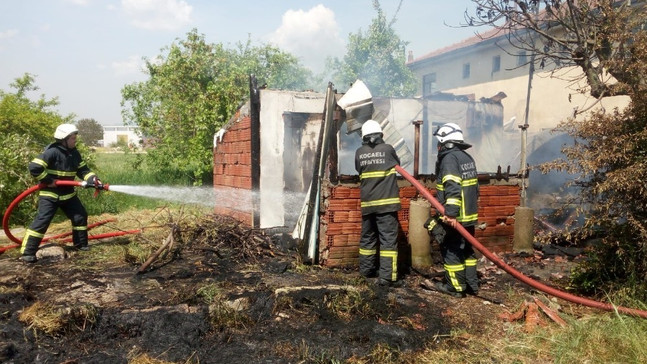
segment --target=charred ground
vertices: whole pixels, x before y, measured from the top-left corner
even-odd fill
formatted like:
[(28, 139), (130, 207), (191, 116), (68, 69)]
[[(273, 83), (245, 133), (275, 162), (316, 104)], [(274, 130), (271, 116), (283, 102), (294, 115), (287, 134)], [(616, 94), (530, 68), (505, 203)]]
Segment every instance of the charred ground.
[[(424, 281), (440, 279), (440, 265), (425, 271), (410, 270), (404, 278), (406, 286), (402, 288), (382, 288), (363, 278), (353, 269), (330, 269), (302, 264), (294, 241), (284, 234), (270, 234), (245, 228), (229, 220), (210, 217), (187, 225), (169, 225), (174, 243), (140, 274), (141, 262), (131, 252), (132, 237), (93, 242), (91, 252), (75, 252), (66, 247), (65, 259), (44, 258), (32, 265), (21, 263), (15, 254), (0, 255), (0, 320), (3, 326), (0, 339), (0, 358), (9, 363), (132, 363), (144, 357), (167, 362), (192, 363), (243, 362), (285, 363), (346, 361), (363, 363), (385, 357), (398, 362), (414, 362), (415, 352), (436, 347), (445, 350), (461, 347), (462, 341), (503, 330), (500, 314), (513, 310), (533, 292), (483, 260), (479, 263), (483, 297), (452, 298), (424, 288)], [(549, 260), (536, 256), (510, 256), (505, 258), (526, 273), (547, 280), (564, 278), (571, 263), (567, 259)], [(93, 258), (108, 249), (122, 249), (122, 263)]]

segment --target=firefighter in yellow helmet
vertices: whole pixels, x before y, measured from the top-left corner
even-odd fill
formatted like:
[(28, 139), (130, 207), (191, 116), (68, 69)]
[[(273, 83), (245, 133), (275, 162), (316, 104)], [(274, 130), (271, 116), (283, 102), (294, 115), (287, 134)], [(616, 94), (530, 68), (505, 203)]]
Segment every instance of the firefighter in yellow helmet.
[(463, 297), (467, 294), (477, 294), (479, 289), (477, 274), (477, 261), (471, 244), (455, 229), (460, 223), (473, 237), (478, 218), (478, 211), (477, 202), (479, 194), (479, 189), (476, 165), (473, 159), (465, 150), (472, 146), (464, 142), (463, 133), (460, 127), (454, 123), (448, 123), (443, 125), (434, 132), (438, 142), (438, 157), (435, 168), (437, 196), (438, 201), (444, 206), (445, 214), (442, 220), (430, 219), (427, 224), (431, 234), (440, 243), (441, 253), (444, 261), (445, 277), (445, 282), (439, 282), (435, 287), (440, 291), (456, 297)]
[(378, 284), (382, 286), (400, 286), (397, 267), (398, 263), (397, 238), (399, 227), (397, 212), (401, 207), (396, 177), (395, 167), (400, 161), (393, 147), (384, 142), (382, 129), (378, 122), (369, 119), (362, 126), (362, 146), (357, 149), (355, 157), (355, 166), (360, 178), (360, 194), (362, 218), (362, 231), (360, 240), (359, 263), (359, 269), (361, 274), (366, 277), (379, 276)]
[(54, 135), (55, 142), (47, 146), (44, 151), (30, 162), (28, 168), (31, 174), (41, 183), (48, 185), (39, 191), (38, 213), (24, 236), (21, 247), (22, 261), (29, 263), (37, 262), (36, 253), (42, 240), (57, 209), (61, 208), (72, 223), (72, 234), (74, 247), (80, 250), (89, 250), (87, 227), (87, 213), (85, 209), (72, 186), (56, 186), (55, 180), (73, 180), (77, 177), (92, 184), (97, 185), (101, 183), (96, 176), (85, 163), (76, 147), (78, 128), (72, 124), (61, 124), (56, 129)]

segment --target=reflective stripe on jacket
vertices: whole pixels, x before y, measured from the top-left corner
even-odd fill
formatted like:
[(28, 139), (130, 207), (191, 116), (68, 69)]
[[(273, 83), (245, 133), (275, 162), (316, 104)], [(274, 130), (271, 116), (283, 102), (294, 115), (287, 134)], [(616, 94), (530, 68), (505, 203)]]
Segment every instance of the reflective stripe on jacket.
[[(42, 183), (49, 184), (55, 180), (74, 180), (76, 176), (80, 179), (87, 181), (96, 176), (86, 164), (76, 148), (69, 150), (58, 143), (54, 143), (47, 146), (42, 154), (33, 159), (28, 166), (30, 174)], [(61, 200), (68, 199), (75, 195), (75, 189), (71, 186), (63, 186), (52, 188), (45, 188), (40, 190), (39, 196), (48, 197)]]
[(397, 185), (397, 176), (394, 167), (400, 163), (399, 159), (394, 149), (391, 145), (387, 144), (380, 138), (375, 138), (374, 143), (364, 142), (362, 146), (357, 149), (355, 157), (355, 165), (360, 177), (360, 188), (361, 210), (363, 215), (374, 213), (384, 213), (397, 211), (401, 209), (399, 194), (399, 189)]
[(464, 226), (469, 226), (476, 225), (478, 218), (478, 203), (479, 189), (476, 166), (472, 157), (466, 152), (457, 147), (452, 148), (440, 151), (436, 165), (436, 177), (437, 199), (445, 207), (445, 215), (453, 217)]

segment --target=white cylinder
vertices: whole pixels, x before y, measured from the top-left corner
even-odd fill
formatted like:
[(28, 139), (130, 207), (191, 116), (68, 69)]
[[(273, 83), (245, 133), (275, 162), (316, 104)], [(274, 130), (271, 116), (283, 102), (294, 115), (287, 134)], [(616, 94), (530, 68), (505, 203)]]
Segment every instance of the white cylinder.
[(430, 210), (431, 206), (429, 202), (423, 199), (415, 200), (410, 200), (409, 217), (409, 233), (408, 238), (411, 249), (411, 263), (414, 268), (426, 268), (432, 265), (430, 241), (430, 237), (427, 230), (424, 226), (424, 224), (430, 216)]

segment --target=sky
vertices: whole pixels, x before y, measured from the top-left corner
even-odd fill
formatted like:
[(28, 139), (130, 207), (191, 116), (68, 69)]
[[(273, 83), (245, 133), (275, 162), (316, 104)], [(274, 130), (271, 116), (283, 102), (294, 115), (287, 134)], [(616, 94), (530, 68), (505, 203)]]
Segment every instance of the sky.
[[(58, 97), (59, 105), (54, 109), (63, 115), (75, 114), (75, 120), (91, 118), (104, 125), (122, 125), (121, 110), (121, 89), (128, 84), (145, 81), (148, 77), (142, 70), (143, 60), (166, 54), (161, 50), (178, 40), (186, 39), (186, 34), (195, 28), (210, 43), (219, 43), (232, 48), (239, 42), (251, 41), (253, 45), (273, 44), (297, 56), (303, 64), (316, 72), (322, 71), (325, 57), (343, 57), (349, 33), (366, 32), (376, 13), (370, 0), (101, 0), (0, 0), (0, 90), (11, 92), (10, 84), (17, 78), (29, 73), (35, 76), (35, 83), (40, 89), (30, 97), (35, 99), (43, 95), (48, 99)], [(474, 35), (479, 29), (462, 27), (464, 10), (474, 8), (471, 0), (403, 0), (400, 10), (395, 14), (400, 0), (381, 0), (380, 4), (388, 20), (396, 17), (395, 30), (416, 58)]]

